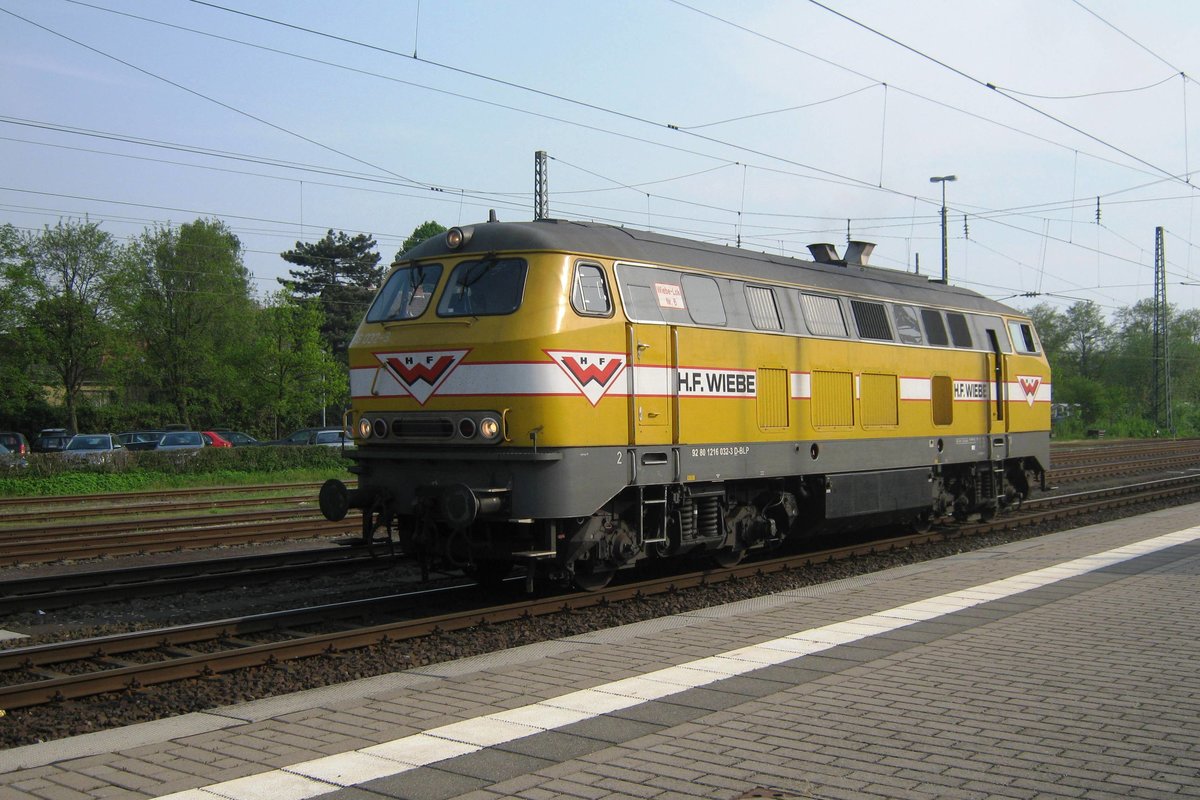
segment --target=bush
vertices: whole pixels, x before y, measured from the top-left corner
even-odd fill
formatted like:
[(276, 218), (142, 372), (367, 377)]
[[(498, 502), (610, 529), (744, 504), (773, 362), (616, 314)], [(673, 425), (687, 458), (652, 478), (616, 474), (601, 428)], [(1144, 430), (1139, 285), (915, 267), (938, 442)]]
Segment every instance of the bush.
[(314, 446), (310, 447), (270, 447), (206, 448), (194, 451), (123, 451), (97, 462), (71, 460), (56, 454), (32, 454), (27, 457), (28, 468), (9, 470), (0, 475), (0, 496), (49, 495), (134, 491), (160, 486), (180, 484), (180, 478), (189, 477), (215, 485), (223, 479), (232, 484), (252, 476), (302, 472), (324, 473), (332, 475), (345, 472), (350, 463), (339, 448)]

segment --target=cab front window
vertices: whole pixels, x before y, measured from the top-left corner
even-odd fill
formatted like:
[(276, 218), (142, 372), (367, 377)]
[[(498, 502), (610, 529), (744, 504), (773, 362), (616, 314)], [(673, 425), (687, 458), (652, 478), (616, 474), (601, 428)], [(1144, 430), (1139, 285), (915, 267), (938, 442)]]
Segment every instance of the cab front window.
[(437, 314), (442, 317), (503, 315), (515, 312), (520, 306), (524, 291), (527, 266), (525, 259), (488, 257), (483, 259), (460, 262), (452, 271), (438, 305)]
[(366, 317), (368, 322), (382, 322), (415, 319), (424, 313), (435, 290), (443, 269), (441, 264), (420, 264), (409, 267), (401, 268), (393, 272), (373, 303)]

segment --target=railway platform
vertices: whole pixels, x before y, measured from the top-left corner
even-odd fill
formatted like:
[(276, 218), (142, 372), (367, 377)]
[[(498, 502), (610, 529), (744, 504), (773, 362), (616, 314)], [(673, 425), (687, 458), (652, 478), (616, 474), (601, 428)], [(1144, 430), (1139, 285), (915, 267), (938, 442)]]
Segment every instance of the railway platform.
[(1200, 797), (1200, 505), (1191, 505), (757, 599), (493, 654), (98, 734), (0, 752), (0, 797), (13, 800), (60, 800), (169, 797), (173, 800), (411, 800), (521, 798), (1055, 798)]

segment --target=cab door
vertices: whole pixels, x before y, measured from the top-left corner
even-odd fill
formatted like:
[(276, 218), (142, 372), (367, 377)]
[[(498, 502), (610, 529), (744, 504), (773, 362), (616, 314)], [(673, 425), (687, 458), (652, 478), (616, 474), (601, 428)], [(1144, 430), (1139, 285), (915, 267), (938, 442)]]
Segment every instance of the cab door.
[(629, 418), (631, 445), (670, 444), (672, 435), (671, 407), (674, 393), (675, 367), (672, 356), (670, 325), (630, 323), (627, 327), (628, 349), (628, 362), (631, 366), (629, 391), (630, 399)]
[(986, 333), (990, 352), (986, 356), (986, 366), (989, 383), (988, 426), (991, 456), (993, 460), (1006, 458), (1007, 435), (1009, 428), (1007, 393), (1007, 359), (1000, 346), (998, 331), (988, 327)]

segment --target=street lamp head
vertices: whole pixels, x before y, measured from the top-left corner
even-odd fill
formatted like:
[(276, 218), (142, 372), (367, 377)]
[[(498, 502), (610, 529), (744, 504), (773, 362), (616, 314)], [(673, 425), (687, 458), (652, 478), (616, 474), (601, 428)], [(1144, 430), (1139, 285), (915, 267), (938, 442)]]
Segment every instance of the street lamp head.
[(936, 176), (929, 179), (931, 183), (948, 182), (953, 182), (957, 180), (956, 175), (949, 175), (945, 176)]

